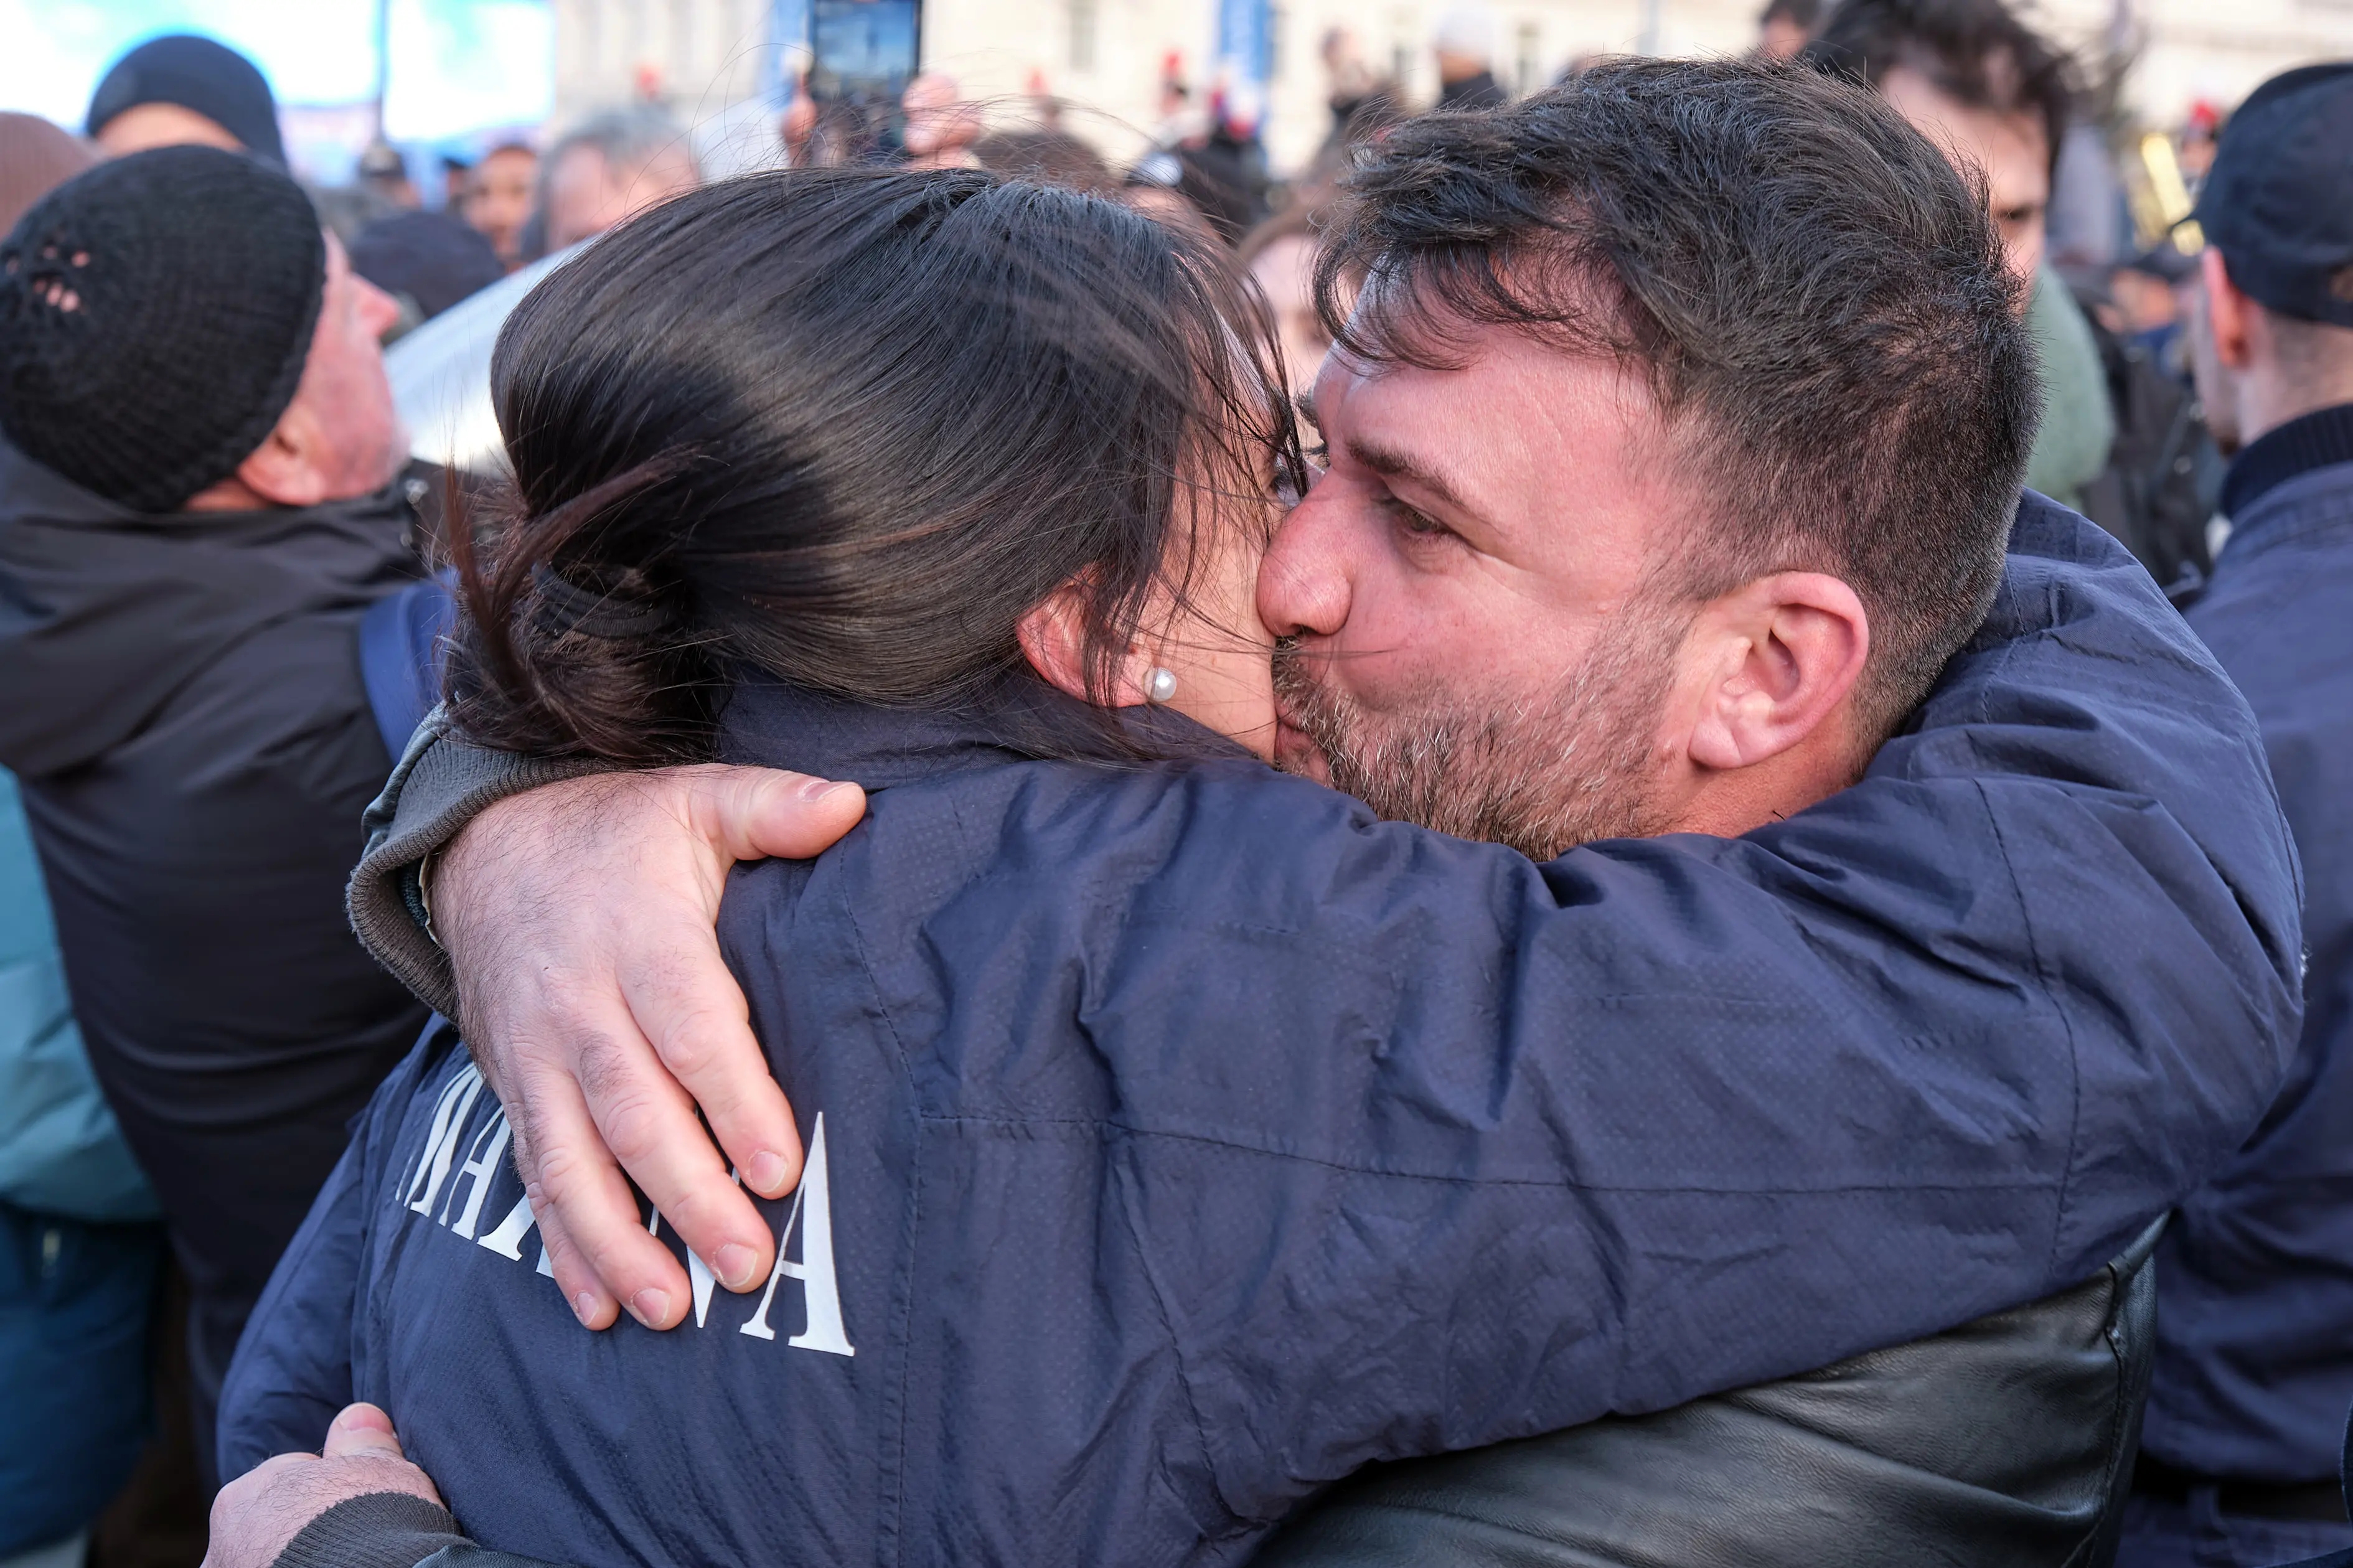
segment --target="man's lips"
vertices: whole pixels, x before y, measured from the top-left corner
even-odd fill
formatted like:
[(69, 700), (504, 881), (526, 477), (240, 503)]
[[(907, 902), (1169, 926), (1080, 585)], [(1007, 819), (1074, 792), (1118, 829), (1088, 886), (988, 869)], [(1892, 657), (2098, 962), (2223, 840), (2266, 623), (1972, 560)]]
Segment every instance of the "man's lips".
[(1318, 743), (1305, 731), (1293, 722), (1287, 712), (1279, 709), (1274, 744), (1274, 757), (1277, 766), (1284, 771), (1329, 784), (1330, 780), (1329, 759)]

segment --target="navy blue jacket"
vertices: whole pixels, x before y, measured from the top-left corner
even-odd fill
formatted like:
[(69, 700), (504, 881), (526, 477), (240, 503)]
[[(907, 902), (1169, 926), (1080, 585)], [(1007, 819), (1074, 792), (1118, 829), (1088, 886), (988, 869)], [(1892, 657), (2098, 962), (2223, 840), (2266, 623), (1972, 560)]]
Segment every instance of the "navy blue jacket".
[(1240, 759), (1123, 769), (1020, 758), (975, 721), (851, 708), (768, 687), (739, 689), (728, 713), (730, 755), (866, 781), (871, 817), (819, 860), (739, 868), (722, 912), (723, 939), (810, 1147), (800, 1194), (767, 1209), (786, 1243), (766, 1295), (709, 1290), (677, 1331), (580, 1331), (539, 1262), (500, 1116), (461, 1051), (430, 1038), (384, 1089), (249, 1330), (223, 1412), (225, 1472), (316, 1441), (345, 1398), (382, 1403), (469, 1531), (485, 1544), (573, 1563), (1229, 1563), (1317, 1487), (1369, 1460), (1481, 1445), (1788, 1373), (1939, 1330), (2081, 1280), (2228, 1157), (2274, 1097), (2298, 1026), (2295, 863), (2246, 707), (2133, 561), (2095, 528), (2031, 499), (1996, 609), (1924, 710), (1852, 789), (1736, 841), (1692, 836), (1592, 845), (1548, 864), (1372, 818), (1359, 803)]
[(2159, 1252), (2158, 1354), (2143, 1444), (2157, 1458), (2196, 1473), (2291, 1484), (2332, 1477), (2353, 1398), (2353, 462), (2337, 462), (2286, 479), (2242, 509), (2208, 593), (2189, 617), (2253, 704), (2306, 869), (2306, 1016), (2302, 1041), (2285, 1089), (2243, 1151), (2182, 1207)]

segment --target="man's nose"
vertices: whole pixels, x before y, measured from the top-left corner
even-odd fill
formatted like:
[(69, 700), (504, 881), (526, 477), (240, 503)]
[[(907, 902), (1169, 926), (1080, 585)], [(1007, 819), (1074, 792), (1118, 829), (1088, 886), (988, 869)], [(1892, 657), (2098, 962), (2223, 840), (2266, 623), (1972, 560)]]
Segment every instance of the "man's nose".
[(359, 293), (359, 315), (364, 327), (369, 336), (379, 337), (399, 319), (400, 307), (391, 296), (365, 280), (354, 277), (353, 281)]
[(1329, 488), (1318, 484), (1282, 519), (1257, 577), (1260, 616), (1271, 632), (1279, 637), (1335, 635), (1347, 620), (1353, 591), (1341, 545), (1338, 509), (1331, 503)]

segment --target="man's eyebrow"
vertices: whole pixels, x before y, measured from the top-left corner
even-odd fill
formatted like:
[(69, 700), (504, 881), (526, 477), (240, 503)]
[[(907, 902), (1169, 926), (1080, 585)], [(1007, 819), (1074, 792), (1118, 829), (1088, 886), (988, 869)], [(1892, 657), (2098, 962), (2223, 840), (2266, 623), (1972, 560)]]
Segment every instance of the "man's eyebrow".
[(1464, 500), (1458, 489), (1446, 477), (1413, 457), (1381, 445), (1360, 439), (1349, 442), (1347, 451), (1355, 460), (1386, 478), (1403, 478), (1430, 491), (1458, 511), (1477, 515), (1477, 510)]
[(1307, 424), (1320, 427), (1320, 423), (1316, 418), (1314, 388), (1310, 386), (1302, 389), (1294, 395), (1293, 404), (1297, 416)]

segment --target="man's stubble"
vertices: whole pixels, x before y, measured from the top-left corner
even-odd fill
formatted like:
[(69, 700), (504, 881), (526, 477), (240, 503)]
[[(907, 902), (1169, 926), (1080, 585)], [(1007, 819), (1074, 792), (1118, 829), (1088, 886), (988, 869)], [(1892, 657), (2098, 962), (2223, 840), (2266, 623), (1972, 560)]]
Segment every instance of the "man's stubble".
[(1542, 861), (1594, 838), (1652, 835), (1666, 826), (1655, 754), (1660, 713), (1672, 679), (1674, 658), (1693, 621), (1690, 612), (1645, 595), (1610, 617), (1584, 661), (1553, 689), (1525, 697), (1490, 697), (1434, 679), (1397, 706), (1376, 712), (1314, 678), (1304, 657), (1287, 641), (1275, 650), (1274, 688), (1287, 720), (1316, 744), (1327, 760), (1332, 785), (1362, 800), (1382, 818), (1412, 823), (1464, 838), (1500, 843)]

